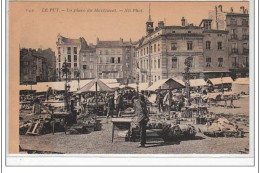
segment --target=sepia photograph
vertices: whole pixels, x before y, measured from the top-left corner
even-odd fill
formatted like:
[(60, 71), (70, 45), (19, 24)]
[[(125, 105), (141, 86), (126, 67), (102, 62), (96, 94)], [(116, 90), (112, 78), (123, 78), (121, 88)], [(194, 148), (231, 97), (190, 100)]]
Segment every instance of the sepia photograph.
[(250, 145), (250, 118), (254, 118), (249, 106), (251, 82), (250, 84), (249, 62), (255, 58), (249, 53), (250, 21), (249, 1), (159, 2), (14, 2), (9, 2), (9, 33), (9, 45), (10, 63), (9, 80), (10, 102), (9, 109), (10, 115), (9, 140), (9, 152), (22, 155), (35, 154), (155, 154), (195, 154), (239, 154), (243, 157), (255, 151)]

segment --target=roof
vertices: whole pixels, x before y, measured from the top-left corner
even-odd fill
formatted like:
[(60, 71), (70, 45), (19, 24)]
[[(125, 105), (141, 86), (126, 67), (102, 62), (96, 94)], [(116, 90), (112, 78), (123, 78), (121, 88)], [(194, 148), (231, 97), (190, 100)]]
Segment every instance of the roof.
[[(148, 87), (148, 83), (139, 83), (138, 87), (139, 89), (139, 91), (144, 90), (146, 90)], [(137, 84), (135, 83), (131, 83), (133, 84), (128, 84), (128, 88), (129, 87), (136, 89), (137, 89)]]
[(109, 84), (118, 83), (116, 79), (99, 79), (106, 84)]
[[(77, 94), (93, 91), (113, 91), (110, 87), (105, 84), (105, 83), (98, 79), (93, 79), (92, 81), (88, 83), (75, 93), (79, 93)], [(97, 84), (97, 89), (96, 86), (96, 82)]]
[(68, 38), (61, 36), (62, 40), (63, 43), (66, 44), (81, 44), (81, 43), (80, 39), (74, 39)]
[(191, 79), (190, 82), (190, 86), (193, 87), (204, 86), (208, 85), (207, 84), (204, 79)]
[(224, 77), (222, 78), (212, 78), (207, 80), (212, 83), (214, 85), (218, 85), (224, 83), (222, 84), (233, 83), (233, 81), (231, 77)]
[[(35, 85), (32, 85), (32, 90), (36, 90), (36, 92), (47, 92), (47, 91), (50, 86), (53, 90), (60, 91), (66, 90), (65, 89), (65, 81), (59, 81), (57, 82), (39, 82)], [(67, 83), (70, 85), (70, 91), (73, 92), (77, 91), (78, 87), (78, 82), (77, 80), (73, 80)], [(31, 90), (31, 85), (20, 85), (19, 89), (22, 90)], [(90, 80), (80, 80), (79, 87), (80, 85), (80, 88), (87, 84), (88, 83), (92, 81)]]
[(107, 86), (113, 89), (116, 88), (120, 88), (120, 83), (110, 83), (108, 84), (107, 85)]
[(247, 85), (249, 85), (249, 78), (238, 78), (232, 83), (234, 84)]
[(155, 91), (159, 89), (176, 89), (183, 88), (185, 87), (184, 83), (180, 80), (175, 79), (171, 78), (167, 79), (165, 79), (159, 80), (154, 83), (148, 88), (146, 89), (150, 91)]

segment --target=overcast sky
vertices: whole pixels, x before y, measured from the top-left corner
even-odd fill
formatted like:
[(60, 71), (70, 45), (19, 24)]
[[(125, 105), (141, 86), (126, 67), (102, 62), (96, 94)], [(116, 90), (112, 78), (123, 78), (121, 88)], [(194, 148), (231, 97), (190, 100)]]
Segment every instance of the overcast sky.
[[(101, 40), (119, 40), (121, 36), (125, 41), (129, 41), (130, 37), (134, 41), (136, 41), (145, 35), (145, 24), (148, 18), (149, 2), (72, 2), (10, 2), (10, 31), (11, 39), (17, 39), (16, 41), (20, 43), (20, 47), (31, 48), (50, 48), (56, 52), (56, 48), (57, 34), (60, 33), (63, 37), (74, 38), (84, 37), (88, 43), (96, 44), (97, 36)], [(199, 25), (202, 19), (208, 17), (209, 10), (213, 10), (216, 5), (222, 4), (224, 11), (229, 11), (232, 6), (235, 12), (238, 12), (241, 5), (248, 9), (248, 2), (163, 2), (151, 2), (151, 16), (155, 26), (157, 26), (158, 21), (166, 19), (166, 25), (181, 25), (181, 17), (183, 16), (187, 19), (188, 23)], [(97, 9), (115, 9), (119, 12), (66, 12), (60, 10), (67, 10), (67, 8), (73, 10), (77, 9), (82, 10), (99, 8)], [(60, 12), (41, 12), (45, 8), (59, 8)], [(127, 9), (138, 9), (143, 11), (141, 12), (121, 12), (118, 10), (124, 10)], [(28, 12), (31, 8), (35, 12)]]

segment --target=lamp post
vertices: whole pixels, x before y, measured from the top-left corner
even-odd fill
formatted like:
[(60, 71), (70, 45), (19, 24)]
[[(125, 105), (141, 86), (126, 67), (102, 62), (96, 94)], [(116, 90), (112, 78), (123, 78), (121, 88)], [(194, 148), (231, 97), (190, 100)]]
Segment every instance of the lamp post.
[(185, 71), (184, 75), (185, 79), (186, 91), (186, 96), (188, 100), (188, 105), (190, 102), (190, 73), (191, 61), (192, 57), (190, 56), (188, 56), (185, 60), (184, 65), (185, 63)]
[(68, 83), (68, 76), (69, 70), (66, 58), (65, 59), (65, 60), (62, 66), (62, 73), (63, 71), (62, 77), (65, 73), (66, 77), (65, 84), (65, 89), (64, 104), (65, 108), (68, 112), (70, 109), (69, 110), (68, 95), (68, 91), (70, 87), (67, 83)]

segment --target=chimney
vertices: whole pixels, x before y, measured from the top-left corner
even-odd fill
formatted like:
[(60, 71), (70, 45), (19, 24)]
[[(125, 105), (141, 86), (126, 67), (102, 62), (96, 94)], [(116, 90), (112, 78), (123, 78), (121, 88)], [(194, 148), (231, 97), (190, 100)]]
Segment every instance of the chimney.
[(181, 26), (185, 26), (185, 19), (186, 18), (182, 17), (181, 22)]
[(123, 39), (121, 38), (120, 37), (120, 42), (123, 43)]
[(245, 10), (244, 6), (241, 6), (240, 9), (240, 13), (244, 13), (243, 14), (245, 13)]
[(247, 9), (244, 10), (246, 15), (247, 13), (248, 15), (248, 10)]
[(233, 12), (233, 8), (231, 6), (230, 11), (232, 14)]
[(218, 11), (221, 12), (222, 12), (222, 5), (218, 5)]
[(97, 36), (97, 45), (99, 42), (99, 38)]
[(159, 21), (158, 24), (158, 28), (163, 28), (164, 26), (164, 22), (163, 21)]

